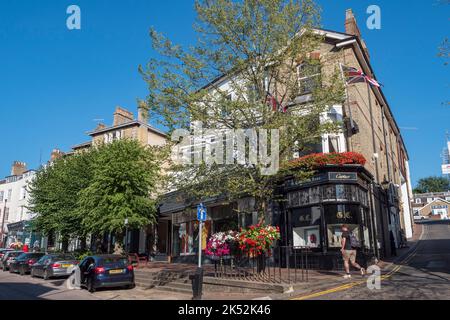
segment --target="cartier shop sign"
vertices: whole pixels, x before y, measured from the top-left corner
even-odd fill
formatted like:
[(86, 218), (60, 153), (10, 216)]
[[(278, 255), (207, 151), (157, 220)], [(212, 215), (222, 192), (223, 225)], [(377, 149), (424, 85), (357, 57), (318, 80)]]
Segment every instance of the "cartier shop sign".
[(329, 172), (328, 175), (328, 179), (332, 181), (357, 181), (357, 173), (353, 172)]

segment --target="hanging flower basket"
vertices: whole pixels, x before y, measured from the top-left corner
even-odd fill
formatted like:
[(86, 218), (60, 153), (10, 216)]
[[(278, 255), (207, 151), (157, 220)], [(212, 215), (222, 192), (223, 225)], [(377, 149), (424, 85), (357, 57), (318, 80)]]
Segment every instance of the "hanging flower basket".
[(278, 226), (276, 227), (259, 224), (248, 227), (248, 229), (241, 229), (239, 236), (239, 247), (243, 253), (248, 254), (252, 257), (256, 257), (264, 254), (269, 250), (273, 243), (275, 241), (280, 239), (280, 231)]
[(219, 232), (212, 235), (209, 239), (207, 243), (205, 253), (212, 258), (222, 258), (231, 255), (237, 246), (236, 244), (238, 240), (238, 233), (235, 231), (230, 231), (226, 232)]

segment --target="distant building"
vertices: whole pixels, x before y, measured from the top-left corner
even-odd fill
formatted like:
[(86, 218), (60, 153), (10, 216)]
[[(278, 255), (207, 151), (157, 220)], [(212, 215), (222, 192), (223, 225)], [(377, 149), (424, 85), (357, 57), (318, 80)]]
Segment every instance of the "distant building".
[(15, 161), (12, 166), (11, 175), (6, 177), (0, 181), (0, 227), (1, 237), (0, 241), (3, 246), (8, 246), (15, 241), (19, 241), (31, 245), (40, 237), (36, 234), (32, 233), (28, 222), (34, 218), (35, 214), (31, 212), (27, 209), (29, 198), (28, 186), (35, 176), (35, 170), (27, 170), (26, 163)]
[(414, 199), (412, 205), (414, 215), (415, 219), (426, 218), (437, 220), (450, 218), (450, 190), (446, 192), (432, 193), (414, 194)]

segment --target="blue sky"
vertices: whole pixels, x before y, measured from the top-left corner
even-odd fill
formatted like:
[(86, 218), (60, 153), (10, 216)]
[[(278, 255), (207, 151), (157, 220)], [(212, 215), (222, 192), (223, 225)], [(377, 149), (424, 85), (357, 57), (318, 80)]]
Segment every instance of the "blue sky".
[[(192, 24), (194, 17), (193, 2), (186, 0), (151, 1), (147, 0), (39, 0), (0, 0), (0, 121), (1, 125), (0, 178), (9, 175), (11, 163), (15, 160), (27, 162), (30, 168), (37, 168), (41, 159), (46, 162), (53, 147), (68, 151), (71, 146), (89, 140), (85, 133), (96, 126), (94, 119), (103, 119), (107, 124), (111, 124), (113, 111), (117, 104), (136, 112), (136, 99), (146, 97), (146, 87), (137, 70), (139, 64), (145, 64), (152, 55), (148, 33), (151, 26), (164, 33), (176, 42), (186, 45), (195, 40)], [(441, 104), (449, 99), (449, 70), (437, 56), (437, 47), (448, 34), (450, 6), (438, 5), (438, 0), (403, 1), (321, 0), (323, 28), (344, 31), (345, 8), (353, 8), (371, 55), (371, 60), (378, 79), (384, 84), (384, 92), (400, 127), (407, 128), (402, 133), (408, 149), (413, 183), (420, 177), (440, 174), (441, 152), (444, 145), (445, 131), (450, 129), (450, 108)], [(382, 30), (370, 30), (365, 27), (367, 6), (375, 3), (382, 9)], [(66, 27), (66, 9), (71, 3), (81, 7), (82, 29), (70, 31)]]

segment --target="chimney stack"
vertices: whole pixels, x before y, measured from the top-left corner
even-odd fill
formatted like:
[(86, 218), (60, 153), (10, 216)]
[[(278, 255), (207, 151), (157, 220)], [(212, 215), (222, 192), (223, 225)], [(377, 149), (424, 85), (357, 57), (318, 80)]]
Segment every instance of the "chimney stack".
[(53, 149), (52, 153), (51, 151), (51, 156), (50, 161), (52, 162), (62, 157), (64, 154), (61, 150), (57, 149)]
[(98, 131), (103, 129), (106, 128), (106, 125), (102, 123), (99, 123), (95, 129), (94, 131)]
[(148, 113), (149, 115), (147, 104), (143, 101), (139, 101), (138, 104), (138, 121), (140, 122), (147, 123), (148, 121)]
[(11, 175), (14, 176), (19, 176), (23, 174), (27, 171), (27, 168), (26, 163), (17, 161), (14, 161), (12, 166)]
[(115, 126), (123, 124), (134, 120), (134, 117), (133, 113), (129, 111), (118, 106), (117, 106), (115, 111), (114, 114), (114, 119), (113, 126)]
[(370, 58), (368, 50), (365, 41), (362, 39), (360, 30), (357, 23), (356, 19), (351, 8), (346, 10), (345, 29), (345, 33), (356, 36), (361, 40), (362, 47), (368, 58)]

